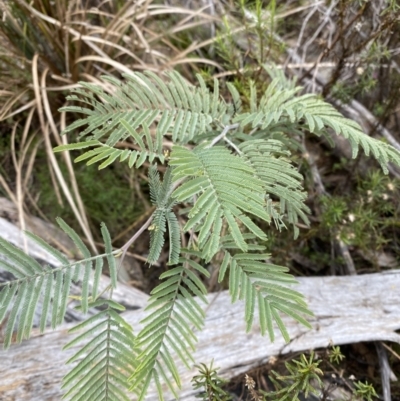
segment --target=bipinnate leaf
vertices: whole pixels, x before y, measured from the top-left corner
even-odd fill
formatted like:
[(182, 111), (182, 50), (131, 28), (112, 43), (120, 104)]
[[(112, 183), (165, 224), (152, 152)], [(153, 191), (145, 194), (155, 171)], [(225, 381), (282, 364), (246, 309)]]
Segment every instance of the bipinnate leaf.
[(273, 197), (278, 199), (280, 216), (287, 214), (287, 219), (294, 229), (296, 238), (299, 232), (297, 224), (300, 217), (306, 225), (310, 224), (307, 215), (310, 211), (305, 202), (307, 198), (307, 193), (303, 191), (302, 185), (303, 177), (294, 167), (289, 158), (290, 152), (285, 149), (281, 141), (270, 139), (266, 140), (262, 139), (256, 140), (248, 140), (239, 145), (239, 149), (243, 152), (243, 158), (253, 169), (257, 177), (263, 182), (267, 197), (269, 198)]
[[(105, 225), (101, 225), (106, 251), (105, 255), (92, 256), (86, 246), (75, 231), (62, 220), (58, 219), (60, 226), (74, 242), (84, 257), (81, 261), (71, 261), (58, 250), (48, 244), (44, 240), (32, 233), (26, 232), (27, 237), (36, 243), (55, 258), (60, 264), (53, 268), (49, 266), (43, 266), (34, 259), (15, 246), (0, 238), (0, 253), (5, 256), (0, 259), (0, 267), (14, 275), (15, 279), (5, 283), (0, 283), (0, 324), (5, 323), (5, 330), (4, 347), (8, 348), (15, 334), (17, 343), (29, 338), (36, 316), (40, 318), (37, 322), (42, 333), (49, 322), (53, 329), (64, 322), (72, 283), (80, 281), (82, 287), (81, 302), (81, 311), (87, 314), (90, 298), (96, 298), (103, 265), (103, 257), (107, 257), (113, 285), (116, 286), (116, 266), (111, 244), (111, 240)], [(91, 269), (94, 260), (96, 264), (96, 270)], [(92, 285), (90, 280), (94, 274)]]
[(131, 326), (116, 312), (124, 310), (123, 306), (111, 300), (99, 300), (88, 305), (92, 307), (106, 307), (106, 309), (74, 327), (70, 332), (85, 331), (67, 344), (64, 349), (75, 347), (80, 343), (86, 344), (76, 352), (74, 356), (69, 359), (67, 363), (78, 362), (74, 367), (63, 379), (62, 389), (66, 391), (62, 398), (71, 401), (91, 401), (95, 400), (110, 401), (129, 401), (126, 391), (128, 387), (128, 378), (133, 372), (136, 365), (133, 346), (135, 339)]
[(262, 336), (267, 333), (273, 342), (275, 338), (273, 327), (274, 320), (287, 343), (290, 339), (284, 324), (279, 316), (279, 312), (286, 314), (305, 326), (311, 328), (304, 315), (313, 316), (312, 312), (307, 308), (304, 298), (301, 294), (289, 287), (297, 282), (294, 277), (288, 273), (288, 268), (269, 263), (265, 260), (270, 258), (270, 254), (250, 253), (234, 253), (229, 249), (224, 251), (224, 258), (220, 270), (218, 281), (221, 282), (228, 273), (229, 275), (229, 291), (233, 302), (240, 300), (245, 301), (245, 320), (248, 332), (253, 326), (255, 306), (258, 305), (259, 322)]
[(149, 178), (150, 196), (152, 204), (156, 207), (153, 217), (151, 226), (149, 227), (150, 235), (150, 248), (147, 260), (150, 264), (156, 263), (162, 250), (164, 243), (164, 236), (168, 225), (170, 254), (169, 255), (169, 264), (178, 264), (181, 243), (180, 234), (180, 227), (177, 219), (172, 209), (176, 203), (175, 199), (171, 196), (172, 192), (172, 180), (171, 167), (165, 171), (163, 182), (161, 182), (156, 166), (152, 165), (149, 170)]
[[(274, 78), (261, 97), (256, 82), (250, 82), (247, 111), (242, 104), (242, 95), (232, 83), (226, 83), (233, 103), (228, 104), (221, 98), (218, 80), (214, 77), (212, 90), (198, 74), (198, 86), (192, 85), (178, 72), (167, 72), (161, 77), (152, 72), (133, 72), (120, 80), (112, 76), (102, 77), (113, 93), (94, 83), (83, 82), (68, 99), (75, 104), (60, 109), (84, 116), (68, 126), (65, 133), (80, 129), (81, 142), (58, 146), (54, 151), (79, 151), (76, 162), (85, 161), (88, 166), (99, 162), (99, 170), (117, 161), (126, 162), (130, 168), (150, 165), (149, 174), (150, 198), (155, 210), (148, 228), (150, 235), (149, 264), (156, 263), (162, 251), (167, 230), (169, 235), (169, 265), (174, 265), (160, 276), (161, 283), (152, 291), (141, 331), (135, 339), (130, 327), (118, 313), (123, 307), (111, 300), (99, 299), (99, 284), (105, 258), (108, 263), (112, 288), (117, 287), (117, 268), (110, 234), (103, 223), (101, 229), (106, 253), (93, 256), (78, 234), (61, 219), (56, 220), (82, 254), (82, 260), (70, 261), (60, 252), (33, 234), (26, 234), (55, 258), (60, 265), (52, 267), (43, 265), (6, 241), (0, 239), (0, 266), (15, 277), (7, 283), (0, 283), (0, 325), (4, 324), (4, 346), (8, 347), (15, 335), (17, 342), (29, 337), (36, 314), (40, 315), (40, 331), (44, 330), (49, 320), (53, 328), (63, 322), (72, 282), (82, 285), (81, 304), (76, 308), (86, 314), (90, 307), (101, 307), (102, 311), (76, 326), (72, 331), (85, 330), (66, 345), (67, 349), (85, 343), (67, 363), (77, 363), (63, 379), (64, 398), (73, 401), (110, 401), (129, 400), (124, 390), (130, 387), (142, 401), (153, 382), (162, 401), (167, 387), (177, 398), (177, 390), (181, 385), (176, 359), (191, 367), (196, 340), (194, 329), (201, 330), (205, 314), (199, 302), (206, 302), (206, 289), (200, 276), (210, 276), (199, 260), (209, 263), (215, 255), (222, 256), (218, 281), (227, 279), (232, 302), (243, 301), (245, 306), (244, 316), (247, 330), (251, 329), (257, 308), (261, 333), (275, 339), (275, 324), (287, 342), (290, 337), (280, 314), (285, 314), (309, 328), (305, 316), (311, 316), (303, 297), (291, 287), (296, 281), (286, 268), (273, 264), (257, 240), (266, 241), (266, 236), (259, 223), (274, 221), (280, 229), (288, 220), (297, 237), (299, 220), (308, 225), (306, 200), (301, 174), (295, 169), (285, 143), (294, 143), (304, 130), (317, 135), (323, 135), (332, 143), (332, 131), (348, 139), (355, 158), (360, 147), (377, 159), (386, 174), (390, 162), (400, 165), (400, 152), (391, 146), (364, 134), (358, 124), (344, 117), (331, 105), (313, 94), (298, 95), (302, 88), (276, 70), (267, 69)], [(177, 203), (186, 204), (186, 223), (182, 230), (174, 209)], [(195, 249), (185, 250), (185, 257), (180, 257), (182, 236)], [(155, 163), (170, 162), (161, 180)], [(166, 139), (173, 142), (171, 156), (165, 148)]]
[[(75, 103), (90, 106), (90, 108), (69, 105), (59, 110), (81, 114), (85, 116), (67, 127), (64, 133), (81, 128), (80, 137), (87, 140), (79, 143), (58, 146), (55, 151), (77, 150), (95, 147), (80, 155), (75, 161), (87, 160), (88, 165), (102, 161), (99, 168), (105, 168), (119, 158), (120, 161), (128, 161), (130, 167), (140, 167), (146, 161), (152, 162), (157, 160), (164, 163), (163, 138), (167, 135), (171, 135), (174, 142), (187, 143), (199, 135), (211, 130), (213, 121), (224, 115), (229, 108), (219, 96), (218, 80), (214, 80), (214, 89), (211, 93), (201, 76), (198, 74), (199, 88), (187, 82), (178, 72), (169, 72), (162, 78), (151, 72), (135, 72), (124, 76), (125, 83), (111, 76), (104, 76), (103, 80), (114, 87), (115, 91), (112, 97), (99, 86), (91, 83), (84, 82), (67, 98)], [(127, 140), (131, 141), (138, 150), (120, 149), (115, 147), (116, 143)]]
[(388, 163), (392, 162), (400, 166), (400, 152), (390, 145), (364, 134), (358, 123), (345, 117), (330, 104), (321, 99), (315, 94), (298, 95), (302, 88), (296, 87), (294, 83), (279, 74), (273, 73), (274, 78), (259, 101), (253, 98), (251, 111), (236, 114), (233, 121), (239, 123), (242, 130), (248, 125), (253, 129), (273, 131), (275, 127), (286, 130), (289, 135), (292, 129), (296, 129), (300, 126), (319, 136), (323, 135), (333, 145), (331, 134), (328, 129), (332, 129), (336, 134), (344, 136), (350, 143), (353, 159), (357, 156), (360, 145), (367, 156), (371, 154), (376, 158), (384, 172), (388, 173)]
[(184, 228), (185, 231), (192, 229), (199, 231), (198, 238), (199, 247), (203, 252), (203, 256), (208, 262), (218, 250), (223, 222), (227, 224), (234, 240), (238, 247), (244, 251), (248, 249), (244, 239), (241, 227), (244, 227), (261, 239), (266, 240), (264, 232), (253, 222), (250, 216), (256, 217), (267, 222), (271, 219), (265, 208), (265, 192), (263, 182), (255, 176), (253, 168), (246, 163), (241, 157), (232, 155), (227, 148), (218, 146), (211, 148), (197, 148), (191, 150), (178, 146), (173, 146), (170, 163), (173, 167), (173, 181), (186, 180), (172, 193), (176, 200), (182, 202), (193, 202), (194, 204), (188, 215), (189, 218)]
[(195, 349), (196, 337), (191, 326), (201, 329), (205, 315), (203, 309), (199, 306), (199, 301), (206, 302), (206, 288), (197, 275), (200, 274), (209, 277), (208, 271), (194, 261), (180, 258), (181, 265), (172, 268), (160, 276), (161, 283), (153, 290), (147, 308), (150, 314), (142, 321), (143, 327), (136, 339), (135, 347), (140, 351), (137, 357), (138, 365), (129, 380), (131, 384), (131, 390), (139, 390), (139, 400), (144, 400), (150, 382), (154, 381), (157, 385), (158, 395), (160, 400), (164, 399), (161, 383), (164, 382), (172, 393), (177, 397), (177, 390), (181, 384), (175, 360), (179, 358), (188, 369), (193, 361), (192, 353)]

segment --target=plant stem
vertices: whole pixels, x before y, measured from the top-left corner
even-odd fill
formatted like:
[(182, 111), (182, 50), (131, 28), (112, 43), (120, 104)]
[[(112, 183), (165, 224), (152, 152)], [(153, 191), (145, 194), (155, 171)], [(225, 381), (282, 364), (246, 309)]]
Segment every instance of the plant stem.
[(222, 139), (226, 139), (225, 138), (229, 130), (231, 130), (236, 129), (239, 125), (240, 124), (236, 123), (231, 125), (226, 125), (223, 130), (218, 136), (213, 139), (211, 143), (207, 146), (207, 148), (211, 148), (212, 147)]
[(150, 225), (153, 219), (154, 213), (153, 213), (138, 231), (130, 238), (128, 242), (127, 242), (121, 247), (120, 251), (122, 251), (122, 253), (120, 261), (120, 265), (121, 267), (124, 258), (129, 248), (137, 239)]

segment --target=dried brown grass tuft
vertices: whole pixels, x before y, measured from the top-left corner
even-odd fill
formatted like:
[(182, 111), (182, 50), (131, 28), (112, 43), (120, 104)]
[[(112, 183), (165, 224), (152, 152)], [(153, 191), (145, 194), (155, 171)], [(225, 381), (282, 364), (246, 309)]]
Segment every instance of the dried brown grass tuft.
[[(74, 214), (92, 250), (96, 249), (87, 214), (82, 199), (71, 159), (68, 153), (63, 153), (63, 159), (56, 158), (51, 149), (55, 146), (66, 142), (67, 138), (60, 135), (67, 123), (65, 114), (57, 112), (64, 104), (66, 91), (78, 86), (78, 81), (99, 82), (99, 77), (104, 74), (110, 74), (118, 77), (133, 70), (151, 70), (157, 72), (174, 68), (178, 65), (189, 72), (198, 69), (197, 63), (219, 65), (203, 57), (191, 57), (190, 53), (195, 49), (196, 42), (188, 46), (178, 38), (184, 34), (190, 35), (191, 30), (215, 22), (216, 18), (206, 12), (207, 6), (197, 10), (159, 4), (150, 0), (129, 1), (125, 2), (65, 0), (56, 1), (36, 0), (29, 2), (18, 0), (11, 2), (0, 0), (0, 10), (2, 21), (0, 25), (0, 121), (7, 122), (14, 171), (0, 176), (0, 185), (11, 200), (18, 205), (21, 226), (24, 227), (24, 212), (28, 198), (30, 207), (36, 207), (35, 197), (29, 193), (27, 178), (35, 174), (35, 157), (39, 149), (45, 149), (57, 202), (62, 205), (65, 199)], [(15, 179), (15, 185), (10, 184)]]

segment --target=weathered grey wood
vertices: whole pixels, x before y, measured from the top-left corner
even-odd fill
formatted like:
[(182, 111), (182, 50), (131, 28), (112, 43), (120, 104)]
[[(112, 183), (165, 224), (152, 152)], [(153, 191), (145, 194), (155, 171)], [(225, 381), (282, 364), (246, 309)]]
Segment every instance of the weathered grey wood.
[[(195, 358), (197, 362), (209, 363), (213, 357), (216, 365), (221, 368), (220, 373), (226, 377), (231, 377), (268, 361), (271, 356), (322, 347), (327, 347), (331, 341), (336, 345), (366, 341), (391, 341), (400, 343), (400, 335), (394, 332), (400, 329), (400, 271), (394, 271), (386, 273), (357, 276), (309, 278), (301, 278), (297, 290), (305, 294), (311, 309), (316, 315), (310, 321), (314, 329), (307, 330), (290, 319), (283, 318), (293, 341), (286, 345), (278, 333), (276, 340), (272, 345), (268, 339), (259, 335), (259, 328), (256, 323), (251, 332), (246, 334), (243, 320), (244, 310), (241, 301), (231, 306), (229, 296), (226, 292), (208, 295), (210, 301), (204, 330), (198, 333), (199, 341)], [(53, 401), (61, 399), (60, 384), (62, 376), (69, 370), (63, 364), (77, 349), (61, 351), (62, 346), (70, 339), (66, 330), (72, 325), (65, 325), (57, 330), (31, 339), (19, 345), (13, 345), (9, 351), (0, 351), (0, 392), (2, 401), (16, 400), (21, 401)], [(188, 400), (194, 397), (189, 383), (193, 373), (181, 369), (184, 386), (181, 399)], [(138, 321), (145, 315), (142, 310), (124, 312), (124, 317), (137, 331), (140, 327)], [(155, 400), (154, 393), (149, 393), (148, 400)]]
[[(69, 258), (73, 258), (78, 252), (75, 245), (71, 239), (58, 227), (37, 217), (24, 214), (24, 221), (27, 230), (39, 236), (66, 254)], [(20, 232), (21, 232), (20, 221), (18, 211), (15, 204), (6, 198), (0, 197), (0, 216), (6, 221), (14, 226), (11, 230), (2, 230), (1, 235), (6, 240), (8, 236), (10, 241), (16, 241), (15, 245), (23, 247), (24, 245)], [(33, 248), (33, 252), (39, 251), (37, 246)]]

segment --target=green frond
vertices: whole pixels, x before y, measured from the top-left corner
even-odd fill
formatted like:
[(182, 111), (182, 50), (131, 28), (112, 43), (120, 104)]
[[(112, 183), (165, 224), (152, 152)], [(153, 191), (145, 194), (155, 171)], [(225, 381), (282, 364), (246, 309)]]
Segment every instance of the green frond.
[(240, 95), (236, 88), (232, 83), (228, 82), (226, 84), (229, 91), (232, 97), (232, 115), (238, 114), (241, 113), (242, 110), (241, 109), (242, 103)]
[(50, 272), (52, 274), (48, 274), (45, 278), (45, 282), (44, 287), (42, 304), (43, 304), (41, 317), (40, 324), (40, 332), (44, 331), (47, 324), (47, 318), (51, 304), (51, 298), (53, 286), (54, 279), (54, 275)]
[(51, 246), (45, 241), (41, 238), (34, 234), (28, 231), (24, 231), (24, 235), (40, 246), (43, 249), (53, 256), (61, 265), (68, 265), (69, 261), (67, 257), (58, 250)]
[(89, 250), (80, 237), (62, 218), (58, 217), (56, 218), (57, 222), (60, 227), (70, 238), (74, 243), (77, 248), (81, 253), (85, 259), (90, 259), (91, 255)]
[[(207, 303), (205, 286), (199, 276), (209, 277), (208, 271), (197, 261), (203, 259), (207, 263), (218, 253), (223, 256), (217, 280), (227, 281), (232, 302), (243, 301), (246, 327), (248, 331), (252, 328), (257, 309), (261, 333), (274, 340), (276, 326), (287, 342), (289, 336), (281, 316), (285, 315), (310, 328), (305, 317), (311, 315), (303, 296), (292, 288), (296, 281), (287, 268), (269, 263), (265, 247), (256, 241), (266, 241), (266, 235), (255, 221), (274, 222), (279, 229), (288, 221), (297, 236), (299, 220), (308, 225), (306, 195), (302, 187), (303, 178), (290, 161), (291, 140), (305, 129), (317, 135), (323, 135), (332, 141), (330, 130), (349, 139), (355, 158), (360, 146), (368, 156), (371, 152), (386, 172), (389, 161), (400, 165), (400, 153), (392, 147), (363, 134), (358, 124), (343, 117), (334, 107), (311, 94), (299, 95), (301, 88), (285, 78), (282, 71), (268, 70), (273, 80), (260, 98), (254, 81), (249, 84), (249, 110), (243, 113), (240, 94), (233, 84), (226, 84), (232, 100), (228, 105), (220, 96), (219, 81), (215, 79), (210, 90), (201, 76), (197, 75), (198, 87), (189, 83), (178, 72), (167, 72), (161, 77), (152, 72), (135, 72), (125, 76), (123, 82), (111, 76), (104, 77), (108, 90), (92, 83), (82, 83), (69, 98), (72, 104), (60, 110), (81, 114), (82, 118), (69, 126), (64, 132), (79, 130), (82, 142), (59, 146), (54, 152), (77, 150), (82, 151), (74, 162), (85, 161), (87, 165), (99, 163), (99, 170), (119, 161), (138, 168), (149, 162), (150, 199), (155, 210), (148, 228), (150, 235), (149, 264), (156, 263), (163, 248), (167, 229), (169, 236), (169, 270), (160, 275), (160, 283), (151, 293), (141, 331), (135, 339), (130, 327), (118, 313), (123, 307), (111, 300), (99, 299), (99, 285), (105, 258), (109, 268), (112, 288), (117, 287), (117, 267), (110, 235), (105, 225), (100, 225), (106, 253), (93, 256), (78, 234), (61, 219), (56, 221), (75, 244), (82, 256), (82, 260), (71, 262), (61, 253), (33, 234), (26, 234), (59, 262), (54, 268), (42, 265), (0, 237), (0, 266), (15, 276), (13, 280), (0, 284), (0, 325), (4, 324), (4, 344), (7, 348), (15, 336), (17, 343), (30, 336), (35, 316), (39, 315), (41, 332), (49, 322), (53, 328), (63, 322), (72, 283), (78, 281), (82, 288), (81, 303), (76, 309), (86, 313), (90, 307), (100, 307), (102, 311), (74, 327), (70, 332), (80, 332), (65, 348), (80, 347), (67, 363), (76, 364), (63, 380), (64, 398), (72, 401), (99, 400), (129, 400), (124, 391), (130, 387), (142, 401), (152, 383), (162, 401), (167, 388), (177, 397), (177, 388), (181, 387), (177, 359), (190, 369), (197, 340), (194, 330), (202, 330), (205, 314), (202, 303)], [(185, 258), (180, 257), (182, 231), (191, 231), (190, 245), (196, 249), (184, 249)], [(185, 203), (186, 223), (182, 230), (174, 209), (178, 202)], [(166, 158), (170, 165), (161, 178), (155, 163), (164, 163)], [(165, 137), (174, 144), (170, 157), (164, 156)], [(128, 142), (129, 149), (120, 149), (123, 142)], [(226, 141), (230, 146), (214, 146)]]
[(368, 157), (371, 153), (377, 159), (385, 173), (389, 173), (387, 166), (390, 161), (400, 166), (400, 152), (388, 144), (370, 137), (362, 132), (361, 127), (355, 122), (346, 118), (331, 105), (313, 94), (297, 95), (302, 87), (295, 87), (293, 83), (284, 84), (284, 79), (281, 75), (273, 80), (256, 106), (256, 99), (252, 96), (251, 111), (237, 115), (233, 121), (239, 123), (242, 128), (248, 125), (261, 130), (271, 129), (275, 126), (281, 126), (287, 123), (290, 131), (290, 126), (297, 127), (299, 123), (303, 123), (305, 128), (316, 135), (324, 135), (333, 146), (333, 142), (327, 128), (331, 128), (337, 135), (342, 135), (349, 140), (353, 153), (353, 159), (357, 156), (360, 145)]
[[(0, 267), (13, 274), (16, 278), (6, 283), (0, 283), (0, 325), (4, 322), (5, 330), (4, 347), (8, 348), (15, 332), (17, 343), (29, 338), (34, 322), (35, 315), (40, 315), (39, 327), (42, 333), (49, 321), (53, 329), (64, 321), (72, 282), (81, 281), (82, 290), (81, 299), (81, 310), (86, 314), (90, 297), (96, 298), (103, 265), (103, 257), (107, 257), (112, 284), (116, 287), (116, 265), (112, 251), (111, 240), (106, 227), (102, 225), (102, 232), (105, 244), (106, 254), (93, 257), (76, 232), (61, 219), (58, 219), (59, 226), (69, 235), (85, 258), (79, 262), (70, 261), (60, 252), (32, 233), (26, 232), (27, 237), (36, 243), (53, 256), (61, 264), (53, 268), (46, 266), (42, 266), (34, 259), (13, 245), (0, 238), (0, 252), (5, 258), (0, 259)], [(92, 263), (96, 262), (93, 283), (90, 286), (90, 279), (93, 274)]]
[(288, 343), (289, 337), (285, 327), (279, 315), (279, 311), (290, 316), (297, 321), (307, 327), (312, 328), (302, 315), (313, 316), (312, 312), (307, 309), (306, 304), (302, 295), (289, 287), (289, 286), (297, 283), (293, 276), (288, 273), (288, 268), (275, 265), (266, 262), (270, 255), (255, 253), (244, 253), (232, 254), (229, 250), (225, 250), (223, 261), (221, 265), (218, 279), (220, 283), (229, 271), (229, 290), (232, 302), (242, 299), (245, 303), (245, 320), (248, 332), (253, 325), (255, 305), (258, 305), (259, 321), (262, 336), (267, 332), (272, 342), (275, 337), (272, 323), (275, 321), (284, 338)]
[(244, 226), (259, 238), (266, 239), (265, 235), (252, 221), (248, 215), (257, 217), (270, 223), (270, 218), (265, 209), (265, 192), (263, 182), (255, 176), (255, 170), (241, 158), (232, 154), (225, 147), (199, 148), (192, 150), (177, 146), (173, 146), (170, 163), (173, 167), (174, 181), (185, 179), (184, 183), (174, 191), (173, 196), (180, 202), (191, 201), (195, 198), (193, 207), (188, 215), (189, 219), (183, 230), (199, 229), (199, 245), (204, 257), (208, 262), (218, 250), (223, 222), (227, 223), (233, 238), (238, 247), (244, 251), (248, 249), (239, 225)]
[[(62, 230), (69, 236), (83, 256), (86, 261), (81, 264), (75, 268), (75, 273), (71, 279), (75, 282), (79, 280), (82, 272), (83, 272), (82, 283), (82, 304), (83, 312), (87, 313), (88, 308), (89, 286), (89, 281), (92, 268), (93, 261), (91, 259), (91, 254), (88, 248), (83, 242), (79, 236), (71, 227), (66, 224), (64, 220), (58, 217), (57, 222)], [(55, 295), (53, 301), (53, 305), (57, 304), (59, 293), (56, 289)], [(61, 272), (59, 274), (59, 280), (62, 281)], [(56, 288), (57, 288), (58, 281), (56, 279)], [(54, 319), (51, 321), (54, 322)], [(51, 324), (54, 326), (54, 323)], [(53, 311), (54, 314), (54, 308)]]
[(258, 108), (257, 101), (257, 91), (256, 86), (254, 81), (250, 81), (250, 104), (250, 111), (251, 113), (255, 113), (256, 112)]
[(111, 283), (113, 288), (117, 288), (117, 268), (115, 258), (113, 254), (113, 252), (110, 233), (109, 232), (105, 224), (101, 222), (101, 231), (105, 247), (105, 253), (107, 258), (108, 266), (110, 273)]
[(180, 259), (182, 264), (160, 275), (161, 284), (153, 290), (146, 310), (150, 311), (148, 316), (141, 322), (145, 325), (136, 338), (136, 347), (141, 350), (137, 358), (139, 364), (129, 379), (132, 385), (131, 390), (140, 389), (139, 400), (143, 400), (146, 394), (149, 383), (154, 380), (159, 390), (159, 398), (163, 400), (163, 394), (160, 390), (162, 381), (166, 384), (173, 394), (177, 397), (176, 388), (181, 386), (174, 358), (179, 358), (188, 369), (193, 362), (192, 354), (197, 340), (191, 326), (202, 328), (204, 317), (204, 312), (198, 303), (197, 296), (205, 303), (206, 288), (191, 268), (209, 277), (209, 272), (192, 260)]
[[(82, 149), (95, 147), (77, 158), (76, 161), (88, 160), (87, 165), (103, 161), (98, 168), (104, 168), (119, 158), (121, 162), (127, 160), (130, 166), (140, 167), (147, 159), (151, 164), (156, 157), (163, 163), (163, 138), (167, 135), (171, 135), (174, 142), (185, 143), (210, 130), (213, 122), (221, 118), (227, 111), (227, 104), (219, 98), (218, 80), (215, 80), (213, 94), (209, 91), (201, 77), (197, 76), (201, 87), (192, 86), (178, 72), (167, 72), (165, 81), (152, 72), (141, 73), (137, 72), (125, 76), (125, 83), (106, 75), (102, 78), (114, 88), (112, 97), (99, 86), (90, 83), (80, 82), (81, 88), (75, 90), (68, 100), (86, 105), (89, 107), (67, 106), (60, 110), (83, 114), (84, 118), (78, 120), (66, 128), (65, 133), (86, 127), (80, 134), (80, 138), (86, 138), (86, 142), (58, 146), (55, 151)], [(116, 149), (115, 144), (128, 138), (137, 146), (138, 150)]]
[[(157, 153), (153, 151), (153, 144), (149, 138), (149, 132), (145, 131), (147, 135), (146, 136), (147, 144), (149, 144), (148, 149), (140, 138), (140, 142), (140, 150), (118, 149), (104, 144), (97, 140), (92, 140), (65, 145), (61, 145), (53, 149), (54, 152), (58, 152), (78, 149), (82, 149), (90, 147), (94, 149), (89, 150), (77, 157), (74, 161), (79, 162), (86, 160), (86, 165), (89, 165), (101, 162), (98, 168), (100, 170), (110, 165), (115, 161), (119, 159), (120, 162), (127, 162), (131, 169), (134, 165), (137, 169), (146, 161), (152, 162), (157, 158), (163, 164), (165, 159), (163, 153)], [(121, 123), (130, 128), (129, 124), (124, 120), (122, 118)], [(135, 133), (134, 137), (141, 138), (139, 134)]]
[(150, 199), (153, 205), (156, 205), (159, 199), (160, 195), (161, 186), (161, 182), (158, 170), (156, 165), (151, 165), (149, 169), (149, 181)]
[(241, 128), (251, 124), (252, 128), (257, 127), (261, 129), (265, 129), (273, 124), (281, 123), (282, 118), (282, 114), (286, 111), (283, 117), (289, 116), (291, 123), (295, 121), (294, 113), (290, 107), (286, 107), (286, 103), (292, 101), (290, 100), (299, 98), (294, 96), (302, 89), (299, 87), (289, 89), (282, 87), (280, 79), (274, 79), (270, 84), (264, 94), (261, 98), (258, 105), (256, 103), (257, 101), (254, 94), (253, 97), (252, 106), (249, 112), (239, 114), (234, 118), (234, 122), (240, 123)]
[[(352, 157), (356, 158), (360, 145), (368, 157), (371, 153), (380, 164), (386, 175), (388, 172), (388, 163), (392, 162), (400, 166), (400, 152), (388, 144), (371, 137), (363, 133), (360, 126), (355, 122), (342, 116), (333, 106), (315, 97), (303, 102), (300, 112), (304, 119), (309, 130), (318, 134), (323, 126), (332, 128), (338, 134), (342, 135), (349, 140), (353, 152)], [(327, 136), (326, 131), (322, 132)]]
[[(297, 225), (299, 216), (307, 226), (309, 222), (306, 214), (310, 212), (305, 203), (307, 197), (307, 193), (303, 191), (302, 185), (303, 177), (293, 166), (287, 157), (290, 156), (290, 152), (285, 150), (282, 142), (273, 139), (265, 140), (247, 140), (238, 147), (243, 153), (243, 157), (248, 164), (252, 166), (257, 176), (263, 181), (267, 195), (273, 195), (279, 199), (280, 210), (278, 214), (283, 215), (287, 212), (287, 218), (290, 224), (292, 224), (295, 231), (295, 238), (298, 231)], [(274, 217), (273, 211), (269, 210), (270, 214)]]
[(164, 236), (166, 229), (166, 220), (165, 211), (157, 209), (153, 215), (152, 223), (148, 230), (150, 231), (150, 245), (149, 254), (146, 261), (150, 264), (156, 263), (161, 253), (164, 243)]
[(178, 263), (180, 252), (181, 241), (180, 234), (180, 228), (178, 220), (176, 216), (173, 212), (167, 212), (166, 216), (169, 234), (169, 242), (170, 246), (169, 255), (169, 264), (173, 265)]
[(264, 68), (272, 79), (276, 86), (280, 89), (286, 89), (290, 90), (296, 88), (297, 78), (296, 76), (291, 79), (288, 79), (285, 75), (285, 73), (283, 69), (279, 69), (272, 66), (264, 65)]
[(95, 265), (95, 269), (93, 281), (92, 292), (92, 297), (93, 299), (97, 299), (97, 294), (100, 282), (100, 280), (103, 268), (103, 262), (104, 264), (103, 258), (96, 258)]
[(150, 234), (150, 248), (147, 260), (150, 264), (154, 264), (158, 260), (164, 244), (164, 235), (168, 224), (169, 237), (170, 241), (169, 264), (177, 264), (180, 252), (180, 229), (178, 221), (172, 209), (176, 202), (171, 196), (172, 192), (172, 182), (171, 167), (165, 171), (163, 182), (161, 182), (156, 166), (152, 165), (149, 170), (149, 176), (150, 198), (156, 209), (153, 215), (152, 223), (149, 228)]
[[(33, 258), (25, 254), (21, 250), (1, 239), (0, 244), (0, 252), (8, 258), (0, 261), (1, 267), (15, 275), (16, 279), (0, 285), (0, 324), (6, 319), (5, 330), (4, 347), (8, 349), (15, 331), (17, 342), (21, 342), (24, 338), (29, 338), (31, 331), (36, 310), (42, 297), (42, 303), (41, 330), (43, 330), (46, 323), (49, 310), (52, 305), (52, 312), (51, 323), (53, 327), (60, 323), (65, 314), (67, 299), (65, 294), (69, 292), (71, 281), (70, 273), (55, 271), (48, 267), (43, 267)], [(57, 252), (53, 250), (52, 254), (63, 260)], [(53, 289), (54, 276), (56, 284)]]
[(61, 145), (54, 148), (53, 149), (54, 152), (68, 151), (73, 150), (79, 150), (94, 146), (100, 146), (101, 144), (102, 143), (96, 140), (89, 140), (87, 141), (81, 142)]
[(129, 400), (124, 391), (128, 388), (128, 377), (133, 374), (136, 364), (133, 346), (135, 339), (131, 328), (115, 310), (122, 311), (124, 307), (112, 301), (102, 300), (89, 305), (92, 307), (106, 305), (107, 309), (103, 311), (74, 327), (70, 332), (75, 332), (83, 329), (87, 330), (67, 344), (63, 349), (67, 349), (83, 342), (87, 343), (66, 363), (78, 362), (74, 367), (63, 379), (62, 389), (66, 391), (63, 398), (72, 401), (88, 401), (97, 400), (112, 401)]
[[(29, 256), (24, 253), (23, 251), (9, 243), (4, 239), (0, 238), (0, 250), (1, 254), (5, 256), (10, 260), (16, 271), (17, 271), (24, 276), (28, 275), (32, 275), (36, 273), (40, 273), (42, 271), (42, 267), (36, 260)], [(6, 264), (5, 269), (7, 270)]]
[[(41, 332), (45, 328), (50, 310), (51, 310), (51, 315), (50, 319), (52, 328), (62, 323), (66, 310), (71, 283), (71, 268), (65, 268), (62, 270), (52, 269), (48, 267), (42, 267), (40, 273), (38, 270), (34, 273), (27, 272), (14, 280), (0, 284), (0, 324), (5, 321), (5, 328), (4, 347), (8, 348), (11, 343), (14, 333), (16, 333), (16, 341), (21, 342), (24, 338), (28, 339), (33, 326), (35, 314), (38, 308), (41, 314), (40, 327)], [(14, 269), (9, 267), (17, 260), (10, 257), (10, 263), (1, 263), (2, 267), (14, 274)], [(32, 257), (32, 264), (35, 262)]]

